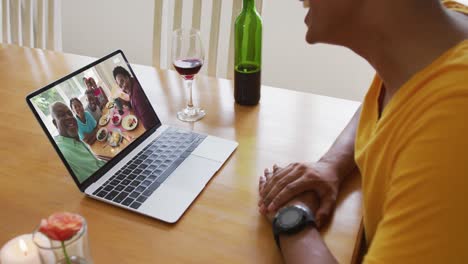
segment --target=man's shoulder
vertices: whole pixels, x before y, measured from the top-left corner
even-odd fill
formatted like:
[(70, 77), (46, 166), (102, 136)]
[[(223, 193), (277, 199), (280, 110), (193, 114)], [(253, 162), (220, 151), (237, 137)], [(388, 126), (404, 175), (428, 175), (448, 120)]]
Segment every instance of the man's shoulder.
[(459, 98), (468, 95), (468, 84), (467, 80), (468, 72), (468, 40), (465, 40), (448, 51), (432, 64), (418, 74), (414, 76), (410, 87), (413, 91), (408, 95), (412, 97), (427, 100), (431, 99), (438, 101), (449, 99), (454, 97), (454, 96)]
[(69, 138), (62, 136), (59, 135), (54, 138), (54, 140), (61, 153), (66, 157), (69, 158), (70, 155), (73, 155), (73, 143)]
[(466, 70), (468, 66), (468, 39), (466, 39), (460, 42), (447, 52), (447, 57), (443, 65), (441, 66), (454, 66), (461, 67)]
[(74, 146), (84, 144), (81, 140), (76, 140), (76, 139), (64, 136), (59, 135), (55, 137), (54, 136), (54, 140), (59, 147)]
[(131, 91), (135, 94), (138, 94), (139, 95), (143, 93), (144, 93), (142, 88), (138, 81), (136, 80), (138, 79), (132, 78), (133, 91)]
[(59, 135), (58, 135), (54, 137), (54, 140), (57, 144), (62, 146), (66, 144), (67, 142), (67, 138), (63, 136)]

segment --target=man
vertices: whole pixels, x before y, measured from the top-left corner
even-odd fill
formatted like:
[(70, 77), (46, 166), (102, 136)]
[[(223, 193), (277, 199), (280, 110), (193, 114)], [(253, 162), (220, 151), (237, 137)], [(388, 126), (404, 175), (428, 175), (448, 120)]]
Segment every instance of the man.
[[(113, 74), (114, 78), (119, 87), (123, 90), (123, 92), (129, 95), (130, 100), (129, 104), (133, 109), (136, 115), (139, 120), (143, 125), (146, 130), (155, 126), (157, 122), (156, 117), (150, 103), (146, 98), (141, 87), (136, 79), (132, 78), (129, 72), (124, 68), (120, 66), (114, 67)], [(124, 101), (123, 99), (120, 100)]]
[(102, 111), (100, 107), (99, 108), (99, 103), (97, 99), (94, 95), (92, 91), (88, 90), (85, 92), (88, 103), (88, 105), (86, 108), (86, 112), (88, 112), (93, 116), (97, 123), (100, 119), (102, 115)]
[(80, 141), (78, 134), (78, 127), (77, 122), (70, 109), (64, 104), (60, 102), (55, 102), (50, 106), (53, 122), (57, 129), (59, 134), (55, 139), (56, 144), (72, 169), (80, 183), (84, 181), (96, 171), (105, 164), (105, 162), (96, 158), (82, 141)]
[[(376, 69), (377, 73), (362, 105), (330, 149), (318, 162), (307, 164), (294, 163), (282, 168), (275, 165), (260, 178), (260, 193), (259, 210), (272, 221), (282, 254), (286, 263), (336, 263), (317, 230), (332, 214), (340, 184), (354, 169), (359, 169), (362, 177), (365, 234), (368, 250), (363, 263), (468, 263), (468, 227), (468, 207), (463, 194), (468, 188), (468, 125), (466, 121), (468, 114), (468, 8), (453, 1), (425, 0), (307, 0), (310, 7), (305, 22), (308, 28), (306, 38), (308, 43), (327, 43), (348, 47), (364, 58)], [(303, 225), (293, 232), (281, 224), (287, 215), (293, 217), (295, 212), (307, 218)]]

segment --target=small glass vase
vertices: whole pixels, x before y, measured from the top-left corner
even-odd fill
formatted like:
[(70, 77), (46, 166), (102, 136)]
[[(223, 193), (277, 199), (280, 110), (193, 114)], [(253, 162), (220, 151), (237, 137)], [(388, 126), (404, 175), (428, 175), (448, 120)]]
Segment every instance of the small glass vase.
[(38, 249), (42, 264), (92, 264), (93, 262), (90, 253), (87, 232), (87, 224), (85, 219), (83, 217), (83, 224), (80, 230), (71, 238), (65, 241), (54, 240), (49, 238), (39, 231), (37, 227), (33, 234), (33, 240)]

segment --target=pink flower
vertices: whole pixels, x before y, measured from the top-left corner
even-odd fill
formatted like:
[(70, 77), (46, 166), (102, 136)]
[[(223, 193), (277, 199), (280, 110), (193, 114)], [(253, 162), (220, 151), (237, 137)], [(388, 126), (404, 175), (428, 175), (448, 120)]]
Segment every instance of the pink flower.
[(42, 219), (40, 224), (39, 231), (41, 232), (51, 239), (61, 241), (65, 241), (71, 238), (82, 228), (83, 224), (83, 218), (79, 215), (66, 212), (61, 212), (59, 213), (55, 213), (51, 215), (46, 219)]

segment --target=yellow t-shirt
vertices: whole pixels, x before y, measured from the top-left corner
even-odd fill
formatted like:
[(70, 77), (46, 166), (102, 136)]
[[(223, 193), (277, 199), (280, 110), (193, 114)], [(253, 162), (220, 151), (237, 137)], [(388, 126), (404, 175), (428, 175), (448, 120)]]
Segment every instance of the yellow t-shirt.
[[(369, 247), (364, 263), (468, 263), (468, 194), (468, 153), (468, 39), (448, 50), (431, 64), (415, 75), (399, 89), (384, 110), (379, 120), (378, 114), (380, 90), (384, 82), (376, 75), (363, 103), (355, 147), (355, 157), (362, 176), (362, 182), (365, 232)], [(466, 6), (463, 11), (468, 12)]]

